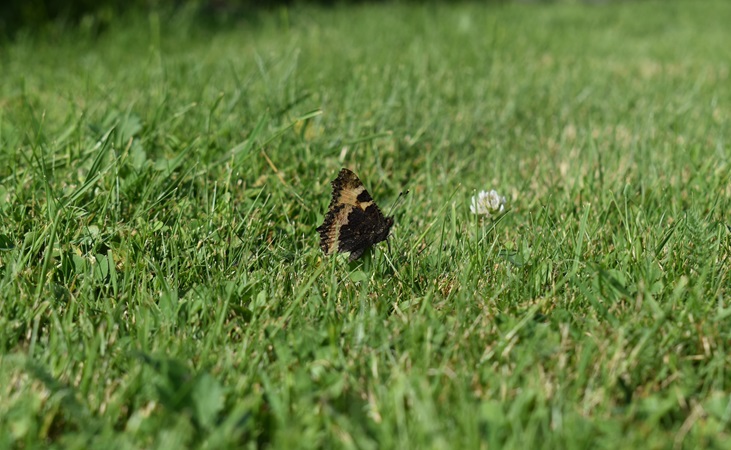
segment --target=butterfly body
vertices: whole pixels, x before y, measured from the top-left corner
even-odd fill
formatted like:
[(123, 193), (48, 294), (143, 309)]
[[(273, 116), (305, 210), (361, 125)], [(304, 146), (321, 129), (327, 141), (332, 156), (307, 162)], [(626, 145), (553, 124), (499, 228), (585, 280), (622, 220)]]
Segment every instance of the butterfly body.
[(392, 217), (385, 217), (359, 179), (352, 171), (344, 168), (340, 172), (335, 180), (331, 183), (333, 188), (332, 197), (324, 222), (317, 229), (320, 235), (320, 246), (324, 253), (329, 255), (340, 252), (349, 252), (351, 261), (357, 259), (371, 246), (387, 239), (391, 228), (394, 222)]

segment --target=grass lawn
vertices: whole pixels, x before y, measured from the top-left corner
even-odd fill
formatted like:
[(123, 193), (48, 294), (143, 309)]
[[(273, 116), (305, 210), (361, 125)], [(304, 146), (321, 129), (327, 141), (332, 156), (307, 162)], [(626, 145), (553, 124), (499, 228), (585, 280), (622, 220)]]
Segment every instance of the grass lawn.
[[(279, 9), (230, 23), (200, 22), (186, 12), (123, 18), (97, 36), (87, 28), (18, 39), (0, 50), (0, 448), (276, 448), (441, 449), (622, 448), (664, 449), (731, 448), (731, 2), (722, 0), (536, 4), (378, 5)], [(395, 213), (389, 246), (382, 242), (356, 262), (323, 256), (316, 231), (330, 203), (330, 184), (342, 166), (355, 170), (385, 213), (403, 189), (411, 192)], [(471, 196), (492, 188), (508, 199), (505, 213), (486, 217), (470, 213)]]

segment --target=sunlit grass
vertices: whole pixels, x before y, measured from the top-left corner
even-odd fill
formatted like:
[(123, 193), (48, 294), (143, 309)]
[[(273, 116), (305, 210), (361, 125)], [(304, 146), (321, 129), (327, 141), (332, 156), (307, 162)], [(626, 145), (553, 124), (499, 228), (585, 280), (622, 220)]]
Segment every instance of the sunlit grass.
[[(217, 28), (203, 26), (185, 14), (125, 19), (97, 38), (78, 32), (44, 38), (23, 38), (0, 49), (0, 434), (1, 448), (341, 447), (346, 448), (695, 448), (727, 445), (729, 420), (731, 198), (729, 154), (731, 4), (679, 2), (533, 5), (384, 5), (276, 10)], [(389, 252), (384, 242), (355, 263), (321, 254), (316, 233), (330, 198), (330, 182), (343, 166), (355, 171), (384, 211), (407, 188), (411, 193), (396, 211)], [(470, 213), (471, 197), (493, 188), (507, 199), (507, 209), (488, 218)]]

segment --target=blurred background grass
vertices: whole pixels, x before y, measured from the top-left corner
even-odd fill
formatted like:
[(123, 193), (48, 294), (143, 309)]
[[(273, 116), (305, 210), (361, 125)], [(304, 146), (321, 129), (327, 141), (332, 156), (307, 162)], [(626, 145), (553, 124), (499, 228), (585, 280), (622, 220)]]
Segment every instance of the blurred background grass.
[[(313, 5), (328, 6), (340, 6), (375, 3), (371, 1), (357, 0), (171, 0), (69, 0), (64, 1), (44, 0), (9, 0), (0, 4), (0, 38), (10, 38), (21, 31), (34, 33), (45, 32), (53, 28), (82, 26), (96, 33), (101, 32), (113, 21), (123, 16), (153, 12), (166, 14), (188, 9), (201, 22), (221, 24), (246, 16), (250, 17), (262, 11), (297, 6)], [(481, 3), (494, 2), (501, 2), (506, 0), (487, 0)], [(414, 1), (409, 3), (418, 4), (423, 2)]]

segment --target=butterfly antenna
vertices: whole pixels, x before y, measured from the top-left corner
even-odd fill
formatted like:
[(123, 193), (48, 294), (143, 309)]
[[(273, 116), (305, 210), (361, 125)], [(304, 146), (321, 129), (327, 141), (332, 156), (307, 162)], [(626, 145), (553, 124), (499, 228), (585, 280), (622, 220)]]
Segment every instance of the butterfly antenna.
[(396, 207), (402, 202), (405, 196), (409, 194), (410, 190), (405, 190), (407, 191), (401, 191), (399, 195), (396, 200), (391, 207), (387, 215), (387, 216), (391, 216)]

